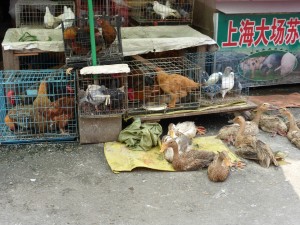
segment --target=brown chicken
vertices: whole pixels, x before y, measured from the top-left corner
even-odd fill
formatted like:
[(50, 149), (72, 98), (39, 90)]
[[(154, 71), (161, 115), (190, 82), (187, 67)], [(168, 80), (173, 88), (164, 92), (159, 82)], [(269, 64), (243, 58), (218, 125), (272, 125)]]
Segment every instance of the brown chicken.
[(109, 21), (102, 19), (97, 19), (97, 23), (102, 29), (102, 35), (105, 43), (105, 47), (108, 48), (112, 45), (111, 44), (115, 41), (117, 34), (117, 32), (115, 28), (109, 22)]
[(44, 117), (48, 120), (50, 121), (50, 126), (51, 128), (55, 127), (53, 125), (57, 126), (61, 132), (61, 134), (66, 134), (65, 128), (68, 123), (68, 121), (74, 118), (75, 101), (74, 98), (70, 97), (63, 97), (50, 104), (50, 108), (45, 109), (43, 112)]
[(171, 96), (171, 101), (170, 99), (169, 106), (170, 108), (174, 108), (176, 102), (179, 98), (186, 97), (191, 90), (195, 90), (200, 87), (200, 84), (195, 82), (192, 80), (188, 78), (178, 74), (168, 74), (164, 71), (160, 69), (157, 69), (157, 80), (158, 84), (163, 91)]
[[(91, 49), (90, 38), (90, 28), (88, 27), (79, 28), (77, 27), (70, 27), (65, 30), (64, 31), (63, 36), (66, 43), (72, 50), (75, 55), (85, 55), (89, 53)], [(96, 52), (98, 52), (102, 50), (103, 45), (103, 41), (100, 33), (98, 29), (94, 28), (95, 37), (96, 45)]]
[(8, 126), (11, 131), (14, 131), (16, 129), (16, 125), (14, 120), (10, 118), (9, 114), (7, 114), (4, 120), (6, 125)]

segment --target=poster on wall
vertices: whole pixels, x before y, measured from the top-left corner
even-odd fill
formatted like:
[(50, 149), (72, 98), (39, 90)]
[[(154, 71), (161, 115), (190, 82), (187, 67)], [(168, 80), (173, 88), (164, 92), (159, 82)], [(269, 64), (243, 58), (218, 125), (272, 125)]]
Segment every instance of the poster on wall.
[(220, 51), (224, 53), (235, 62), (235, 71), (244, 79), (248, 81), (251, 86), (264, 86), (280, 84), (300, 83), (300, 19), (299, 14), (231, 14), (217, 13), (214, 15), (215, 31), (215, 39), (220, 47)]

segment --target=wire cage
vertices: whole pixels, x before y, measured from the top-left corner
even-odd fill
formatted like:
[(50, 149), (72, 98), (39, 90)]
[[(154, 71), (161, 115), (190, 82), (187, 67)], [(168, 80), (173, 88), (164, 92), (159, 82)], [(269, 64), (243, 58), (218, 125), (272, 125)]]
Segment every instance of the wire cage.
[[(121, 38), (121, 16), (96, 16), (95, 19), (95, 37), (96, 51), (97, 63), (102, 65), (109, 64), (113, 64), (122, 62), (123, 58), (123, 54)], [(73, 20), (69, 21), (72, 26), (68, 27), (63, 26), (63, 35), (65, 51), (66, 61), (66, 65), (79, 65), (83, 67), (87, 66), (92, 64), (90, 31), (89, 28), (89, 20), (86, 18), (78, 18)]]
[(136, 60), (128, 62), (130, 68), (130, 72), (128, 75), (128, 104), (127, 108), (128, 114), (143, 114), (154, 113), (155, 111), (166, 112), (181, 110), (190, 110), (197, 109), (200, 104), (201, 95), (200, 80), (201, 68), (185, 57), (170, 57), (168, 58), (163, 58), (151, 59), (141, 62), (143, 61)]
[(0, 88), (0, 131), (1, 129), (0, 143), (4, 144), (25, 143), (30, 143), (52, 141), (72, 141), (76, 140), (78, 136), (76, 104), (75, 97), (76, 85), (74, 73), (66, 74), (64, 70), (8, 70), (0, 72), (0, 79), (1, 83)]
[(19, 69), (22, 70), (46, 69), (57, 69), (62, 68), (65, 64), (65, 56), (64, 52), (44, 52), (40, 53), (32, 53), (28, 55), (24, 54), (18, 57), (19, 59)]
[(38, 0), (18, 0), (15, 6), (15, 20), (17, 28), (22, 27), (27, 27), (44, 28), (44, 16), (46, 12), (46, 7), (48, 7), (51, 14), (56, 18), (54, 23), (45, 28), (54, 28), (59, 25), (60, 21), (59, 17), (64, 11), (64, 6), (66, 6), (74, 12), (75, 10), (75, 1), (54, 1), (46, 0), (42, 1)]
[(131, 11), (130, 9), (129, 15), (130, 23), (137, 25), (174, 25), (187, 24), (191, 24), (194, 4), (194, 0), (159, 0), (155, 1), (143, 0), (133, 0), (128, 2), (132, 5)]
[(122, 115), (125, 111), (127, 91), (126, 86), (127, 86), (126, 79), (126, 73), (115, 73), (111, 74), (92, 74), (78, 75), (77, 83), (78, 89), (77, 99), (78, 101), (78, 115), (81, 116), (90, 118), (101, 117), (107, 117), (111, 116)]
[[(130, 8), (130, 7), (127, 2), (127, 0), (93, 0), (93, 6), (94, 14), (97, 15), (119, 16), (121, 17), (121, 26), (128, 26), (128, 12)], [(81, 18), (82, 17), (87, 17), (88, 15), (88, 0), (77, 0), (77, 16)]]
[(214, 105), (235, 103), (240, 102), (246, 102), (249, 92), (250, 82), (244, 79), (239, 72), (238, 68), (240, 61), (246, 56), (242, 53), (234, 52), (227, 52), (217, 51), (215, 52), (209, 52), (187, 53), (186, 57), (194, 63), (203, 68), (201, 72), (202, 96), (201, 102), (201, 106), (207, 106)]

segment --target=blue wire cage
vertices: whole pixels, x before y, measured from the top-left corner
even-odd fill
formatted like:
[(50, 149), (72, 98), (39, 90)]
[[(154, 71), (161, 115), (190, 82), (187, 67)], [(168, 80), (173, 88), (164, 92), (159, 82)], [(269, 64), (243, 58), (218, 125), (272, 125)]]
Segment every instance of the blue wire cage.
[(0, 144), (28, 143), (55, 141), (72, 141), (77, 140), (78, 136), (76, 104), (75, 97), (76, 90), (75, 73), (66, 74), (65, 70), (6, 70), (0, 72), (0, 131), (1, 129)]

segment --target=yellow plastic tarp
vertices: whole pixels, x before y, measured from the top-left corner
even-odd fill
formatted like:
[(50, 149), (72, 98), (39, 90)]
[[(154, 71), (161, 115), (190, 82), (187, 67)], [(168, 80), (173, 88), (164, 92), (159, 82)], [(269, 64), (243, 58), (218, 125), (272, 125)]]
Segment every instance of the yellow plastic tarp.
[[(148, 151), (137, 151), (129, 150), (124, 144), (117, 142), (107, 142), (104, 146), (104, 153), (107, 161), (112, 171), (116, 173), (123, 171), (131, 171), (135, 168), (139, 168), (139, 167), (152, 169), (156, 170), (167, 171), (174, 171), (172, 165), (165, 160), (163, 154), (159, 152), (160, 148), (161, 147), (157, 146)], [(240, 160), (222, 141), (218, 139), (214, 136), (205, 136), (203, 137), (198, 137), (193, 139), (193, 143), (198, 150), (203, 150), (212, 151), (216, 153), (222, 151), (227, 151), (233, 163)]]

